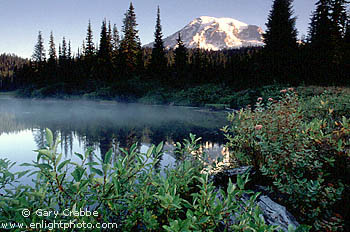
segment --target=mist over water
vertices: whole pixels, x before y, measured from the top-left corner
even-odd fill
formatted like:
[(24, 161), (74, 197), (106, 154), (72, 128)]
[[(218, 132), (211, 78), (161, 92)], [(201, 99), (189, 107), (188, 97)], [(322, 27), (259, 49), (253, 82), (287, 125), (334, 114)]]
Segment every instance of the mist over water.
[[(20, 163), (30, 162), (36, 158), (36, 154), (33, 150), (45, 147), (45, 128), (51, 129), (56, 137), (62, 141), (60, 150), (67, 158), (71, 158), (74, 152), (83, 153), (87, 147), (94, 147), (96, 155), (103, 156), (111, 147), (128, 149), (133, 143), (138, 142), (140, 151), (145, 152), (151, 144), (157, 144), (162, 141), (166, 142), (166, 148), (171, 149), (173, 143), (188, 138), (190, 133), (196, 134), (211, 152), (219, 153), (221, 146), (224, 142), (224, 138), (220, 130), (226, 123), (227, 112), (214, 112), (197, 108), (170, 106), (152, 106), (137, 104), (127, 104), (103, 101), (99, 102), (79, 100), (74, 101), (52, 100), (40, 100), (5, 98), (0, 100), (0, 158), (6, 158)], [(163, 158), (161, 166), (173, 163), (176, 158), (170, 151)]]

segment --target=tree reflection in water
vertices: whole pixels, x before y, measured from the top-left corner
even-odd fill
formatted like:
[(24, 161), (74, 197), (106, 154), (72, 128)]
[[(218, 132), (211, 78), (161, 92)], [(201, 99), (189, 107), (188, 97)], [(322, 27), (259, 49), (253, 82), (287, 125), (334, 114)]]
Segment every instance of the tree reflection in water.
[(151, 144), (157, 144), (163, 141), (170, 145), (182, 140), (192, 133), (202, 138), (203, 146), (212, 151), (223, 148), (219, 145), (224, 144), (224, 138), (219, 131), (226, 123), (226, 112), (213, 112), (192, 108), (168, 106), (150, 106), (135, 104), (127, 104), (103, 102), (79, 101), (36, 100), (6, 99), (0, 102), (0, 138), (2, 133), (15, 133), (28, 129), (32, 131), (37, 148), (45, 147), (45, 128), (50, 128), (53, 132), (55, 137), (61, 139), (61, 149), (66, 157), (72, 156), (74, 141), (85, 148), (92, 147), (99, 150), (103, 159), (105, 153), (111, 148), (115, 151), (121, 148), (128, 150), (132, 144), (138, 142), (138, 151), (143, 145), (147, 147)]

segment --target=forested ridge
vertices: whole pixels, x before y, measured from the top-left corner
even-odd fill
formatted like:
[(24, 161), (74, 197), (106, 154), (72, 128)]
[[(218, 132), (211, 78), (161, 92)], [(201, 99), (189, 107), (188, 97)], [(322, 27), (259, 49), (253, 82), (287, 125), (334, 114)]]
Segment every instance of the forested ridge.
[(22, 67), (22, 66), (28, 62), (29, 61), (13, 54), (8, 54), (2, 53), (4, 54), (0, 54), (0, 89), (5, 90), (7, 90), (18, 87), (14, 85), (13, 75), (17, 70), (17, 69)]
[[(232, 104), (232, 99), (222, 99), (226, 92), (235, 92), (249, 88), (253, 89), (272, 84), (293, 85), (349, 85), (350, 55), (350, 20), (346, 10), (349, 4), (342, 0), (321, 0), (316, 3), (316, 10), (311, 14), (308, 36), (303, 40), (298, 40), (292, 0), (275, 0), (266, 22), (267, 30), (263, 35), (265, 46), (216, 51), (198, 49), (186, 49), (179, 33), (176, 49), (164, 49), (161, 21), (161, 11), (157, 9), (153, 48), (142, 48), (138, 32), (135, 12), (132, 3), (125, 14), (122, 28), (118, 28), (107, 19), (103, 20), (98, 44), (94, 42), (92, 28), (89, 20), (85, 41), (77, 51), (72, 51), (70, 42), (65, 36), (59, 44), (57, 53), (53, 31), (46, 43), (40, 30), (31, 60), (19, 68), (9, 82), (4, 83), (1, 89), (19, 89), (19, 95), (30, 97), (60, 97), (72, 95), (127, 101), (134, 101), (138, 99), (167, 103), (179, 92), (182, 98), (191, 98), (194, 93), (213, 95), (211, 89), (215, 88), (221, 103)], [(208, 99), (209, 103), (217, 101)]]

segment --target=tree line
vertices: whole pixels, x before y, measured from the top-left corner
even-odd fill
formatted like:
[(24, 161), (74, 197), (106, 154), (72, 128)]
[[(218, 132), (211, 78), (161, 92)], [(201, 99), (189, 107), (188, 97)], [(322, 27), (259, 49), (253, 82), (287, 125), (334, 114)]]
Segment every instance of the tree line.
[(22, 66), (28, 62), (29, 61), (13, 54), (8, 54), (2, 53), (4, 54), (0, 54), (0, 90), (11, 90), (16, 88), (17, 87), (13, 85), (14, 81), (14, 74), (17, 70), (17, 69), (22, 67)]
[(215, 51), (200, 49), (189, 49), (185, 47), (180, 34), (178, 36), (176, 49), (165, 49), (164, 45), (159, 6), (157, 12), (153, 48), (142, 48), (138, 34), (135, 10), (131, 2), (125, 15), (120, 34), (116, 25), (106, 20), (102, 21), (99, 43), (95, 45), (90, 20), (87, 29), (86, 37), (82, 45), (74, 55), (71, 49), (70, 41), (64, 37), (61, 42), (57, 54), (53, 32), (50, 36), (47, 59), (43, 36), (40, 30), (31, 61), (17, 69), (12, 81), (5, 88), (19, 88), (23, 96), (53, 96), (89, 94), (95, 96), (105, 98), (113, 98), (117, 97), (121, 100), (132, 100), (154, 92), (170, 91), (189, 88), (202, 85), (214, 85), (230, 87), (234, 91), (277, 83), (292, 85), (310, 84), (327, 85), (348, 85), (350, 69), (350, 20), (346, 10), (349, 4), (344, 0), (320, 0), (316, 2), (316, 8), (312, 15), (307, 38), (303, 40), (298, 40), (292, 0), (274, 0), (268, 18), (267, 29), (263, 36), (265, 46)]

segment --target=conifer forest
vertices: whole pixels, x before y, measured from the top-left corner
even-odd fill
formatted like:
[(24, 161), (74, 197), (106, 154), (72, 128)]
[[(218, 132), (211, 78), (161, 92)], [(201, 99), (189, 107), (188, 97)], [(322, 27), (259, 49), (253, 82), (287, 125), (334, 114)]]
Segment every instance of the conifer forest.
[[(300, 41), (297, 37), (298, 33), (295, 23), (292, 0), (275, 1), (268, 17), (267, 30), (263, 35), (265, 47), (247, 47), (238, 49), (214, 51), (199, 49), (186, 49), (179, 33), (176, 49), (164, 49), (161, 19), (161, 13), (159, 7), (156, 16), (153, 48), (142, 47), (138, 34), (136, 17), (132, 3), (125, 14), (122, 29), (106, 19), (102, 21), (98, 45), (94, 40), (90, 21), (88, 24), (84, 41), (78, 51), (72, 51), (68, 37), (63, 37), (62, 41), (55, 41), (53, 31), (47, 41), (39, 31), (32, 58), (26, 61), (11, 56), (1, 59), (2, 64), (11, 61), (10, 70), (1, 70), (1, 90), (17, 90), (21, 96), (32, 97), (43, 97), (86, 96), (93, 98), (112, 99), (123, 101), (135, 101), (143, 97), (166, 96), (161, 99), (161, 103), (167, 103), (166, 98), (167, 94), (185, 89), (209, 89), (213, 87), (223, 91), (239, 91), (247, 89), (255, 89), (267, 85), (278, 84), (295, 86), (304, 85), (349, 85), (350, 53), (350, 21), (346, 9), (348, 3), (344, 0), (321, 0), (316, 2), (316, 8), (310, 19), (308, 35)], [(60, 44), (57, 52), (56, 43)]]

